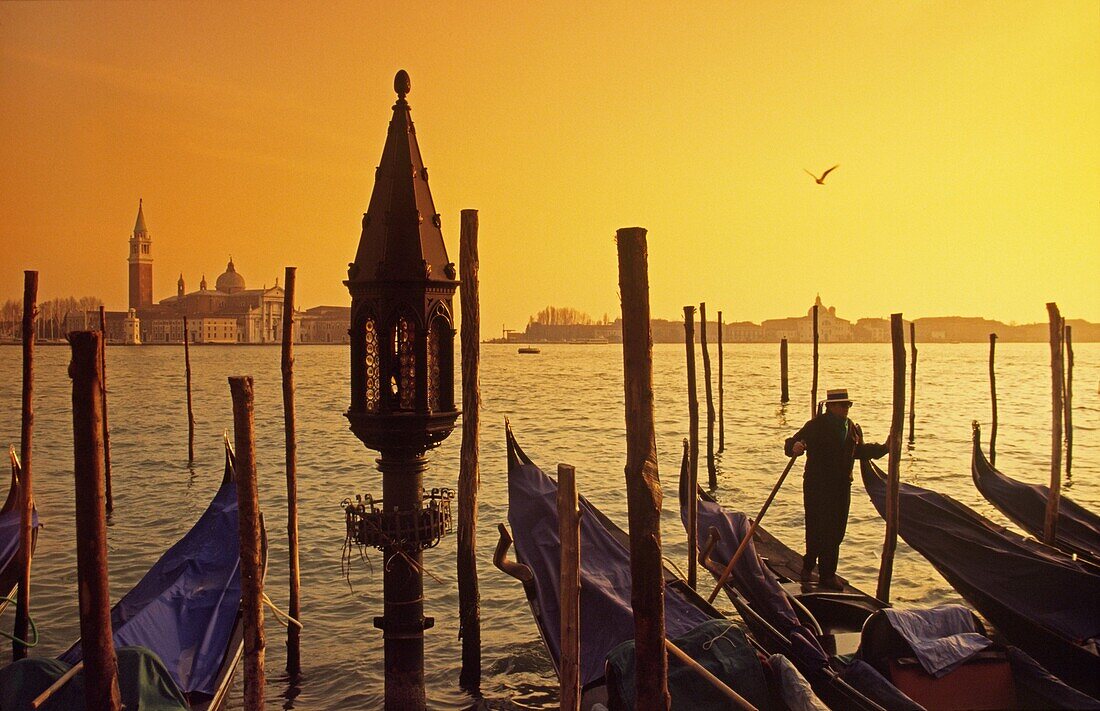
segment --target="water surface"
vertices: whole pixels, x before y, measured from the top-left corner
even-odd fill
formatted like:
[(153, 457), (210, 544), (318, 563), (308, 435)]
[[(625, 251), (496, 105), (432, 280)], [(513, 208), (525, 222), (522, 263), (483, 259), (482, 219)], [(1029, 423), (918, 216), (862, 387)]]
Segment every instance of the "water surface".
[[(179, 346), (108, 347), (109, 414), (115, 507), (109, 529), (111, 590), (116, 600), (199, 517), (217, 488), (222, 468), (222, 431), (233, 426), (227, 375), (254, 375), (257, 466), (271, 549), (266, 591), (282, 607), (287, 601), (285, 486), (279, 350), (271, 347), (217, 346), (191, 349), (196, 420), (196, 463), (188, 467), (183, 350)], [(539, 355), (519, 355), (515, 346), (482, 345), (481, 489), (478, 535), (483, 651), (483, 694), (491, 706), (548, 709), (557, 707), (557, 680), (531, 618), (520, 585), (491, 566), (497, 524), (508, 515), (503, 420), (508, 416), (526, 453), (549, 472), (560, 462), (575, 465), (580, 492), (625, 528), (626, 506), (623, 479), (625, 452), (621, 345), (542, 345)], [(267, 696), (269, 708), (320, 709), (381, 708), (383, 697), (382, 639), (371, 620), (382, 613), (382, 556), (376, 550), (353, 562), (348, 579), (340, 571), (344, 528), (341, 500), (357, 493), (382, 494), (374, 458), (347, 429), (348, 357), (344, 347), (298, 346), (296, 358), (304, 679), (299, 689), (287, 689), (283, 632), (267, 614)], [(41, 346), (37, 349), (34, 458), (35, 491), (43, 522), (33, 572), (33, 609), (43, 639), (34, 655), (56, 656), (79, 635), (73, 512), (71, 384), (66, 373), (69, 348)], [(790, 349), (790, 404), (780, 406), (778, 345), (738, 344), (725, 346), (725, 445), (719, 460), (719, 499), (755, 514), (785, 464), (781, 443), (810, 416), (810, 345), (793, 344)], [(982, 344), (920, 345), (916, 399), (916, 442), (901, 462), (902, 479), (947, 493), (1003, 525), (1013, 526), (980, 497), (969, 476), (971, 419), (989, 428), (988, 346)], [(997, 387), (999, 398), (998, 468), (1025, 482), (1049, 481), (1051, 439), (1049, 346), (1003, 343), (997, 349)], [(426, 634), (428, 699), (430, 708), (460, 709), (472, 703), (457, 683), (460, 660), (457, 619), (456, 538), (453, 534), (423, 556), (427, 570), (425, 613), (437, 621)], [(666, 505), (662, 523), (665, 555), (683, 565), (687, 548), (674, 497), (682, 439), (687, 433), (686, 370), (683, 346), (654, 346), (657, 445)], [(847, 387), (856, 402), (851, 414), (871, 441), (885, 440), (890, 421), (892, 380), (890, 344), (822, 345), (820, 388)], [(1093, 510), (1100, 510), (1100, 344), (1076, 344), (1073, 479), (1067, 495)], [(841, 553), (840, 572), (863, 590), (874, 591), (884, 529), (856, 476), (848, 537)], [(927, 605), (960, 599), (925, 560), (899, 541), (892, 590), (897, 605)], [(0, 347), (0, 443), (20, 444), (21, 351), (17, 345)], [(803, 539), (799, 465), (766, 516), (765, 527), (798, 550)], [(431, 457), (427, 485), (457, 487), (460, 428)], [(701, 479), (706, 477), (705, 399), (701, 356), (696, 356), (702, 420)], [(717, 381), (717, 352), (710, 346)], [(241, 707), (239, 687), (231, 706)]]

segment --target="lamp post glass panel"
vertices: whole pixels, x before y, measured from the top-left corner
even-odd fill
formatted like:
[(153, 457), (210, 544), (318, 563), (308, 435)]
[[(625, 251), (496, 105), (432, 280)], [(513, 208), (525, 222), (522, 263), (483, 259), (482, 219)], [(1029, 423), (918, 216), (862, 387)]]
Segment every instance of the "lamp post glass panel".
[(453, 430), (458, 413), (454, 402), (454, 341), (453, 298), (459, 283), (455, 266), (448, 257), (408, 105), (409, 76), (400, 70), (393, 85), (398, 94), (354, 262), (350, 263), (346, 283), (351, 295), (351, 398), (347, 416), (352, 431), (368, 448), (379, 451), (378, 467), (383, 479), (382, 500), (361, 496), (345, 510), (349, 537), (357, 543), (381, 548), (389, 562), (384, 571), (385, 614), (374, 621), (384, 634), (387, 709), (425, 708), (423, 684), (423, 632), (433, 621), (423, 616), (421, 562), (423, 549), (434, 546), (451, 528), (450, 491), (435, 489), (425, 496), (422, 476), (427, 467), (426, 452), (441, 443)]

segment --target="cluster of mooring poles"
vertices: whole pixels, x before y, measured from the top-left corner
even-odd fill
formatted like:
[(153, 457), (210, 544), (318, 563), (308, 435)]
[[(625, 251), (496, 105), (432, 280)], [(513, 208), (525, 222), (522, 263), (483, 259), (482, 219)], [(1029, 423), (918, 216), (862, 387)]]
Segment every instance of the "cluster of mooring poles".
[[(707, 413), (707, 463), (709, 488), (713, 490), (718, 488), (718, 472), (714, 439), (716, 422), (718, 427), (718, 454), (724, 450), (724, 382), (723, 325), (722, 312), (718, 311), (718, 405), (716, 410), (713, 396), (711, 362), (708, 341), (708, 322), (706, 314), (706, 302), (701, 302), (698, 308), (700, 322), (699, 339), (702, 356)], [(695, 358), (695, 306), (689, 305), (683, 307), (684, 312), (685, 340), (687, 363), (688, 406), (689, 414), (689, 464), (692, 482), (697, 482), (699, 454), (699, 410)], [(688, 576), (693, 578), (694, 570)]]
[[(100, 308), (99, 330), (69, 332), (71, 357), (76, 525), (80, 629), (83, 659), (34, 699), (33, 708), (43, 705), (82, 670), (86, 707), (111, 711), (122, 708), (112, 631), (106, 534), (107, 517), (113, 507), (111, 494), (105, 346), (108, 334), (105, 310)], [(258, 711), (264, 704), (264, 663), (262, 523), (257, 494), (253, 424), (252, 379), (248, 375), (228, 378), (233, 402), (236, 449), (236, 484), (238, 490), (244, 644), (244, 709)], [(19, 570), (12, 652), (15, 661), (26, 657), (29, 643), (31, 558), (38, 525), (34, 508), (32, 465), (35, 326), (38, 283), (38, 272), (26, 271), (22, 331), (23, 365), (21, 447), (18, 456), (12, 448), (11, 457), (21, 515), (17, 562)], [(291, 354), (294, 282), (294, 267), (287, 267), (288, 283), (284, 313), (284, 391), (286, 414), (291, 553), (291, 623), (288, 628), (288, 672), (295, 677), (299, 670), (298, 634), (296, 469), (294, 461), (293, 387)], [(189, 430), (189, 461), (193, 460), (193, 418), (191, 414), (189, 353), (186, 357)]]
[[(1074, 358), (1072, 343), (1072, 329), (1061, 315), (1056, 302), (1046, 303), (1049, 323), (1049, 341), (1051, 356), (1051, 457), (1049, 493), (1045, 510), (1043, 542), (1053, 546), (1056, 537), (1061, 488), (1061, 473), (1064, 467), (1067, 483), (1072, 481), (1072, 450), (1073, 440), (1072, 393)], [(997, 333), (989, 333), (989, 372), (992, 418), (989, 447), (989, 463), (994, 466), (996, 462), (996, 445), (998, 426), (998, 405), (995, 366)]]
[(1063, 443), (1065, 468), (1067, 481), (1071, 480), (1072, 448), (1072, 379), (1073, 357), (1071, 333), (1055, 302), (1046, 304), (1049, 318), (1050, 348), (1051, 352), (1052, 398), (1051, 459), (1049, 493), (1045, 515), (1043, 541), (1049, 545), (1054, 545), (1057, 534), (1058, 515), (1061, 492), (1061, 474), (1063, 463)]

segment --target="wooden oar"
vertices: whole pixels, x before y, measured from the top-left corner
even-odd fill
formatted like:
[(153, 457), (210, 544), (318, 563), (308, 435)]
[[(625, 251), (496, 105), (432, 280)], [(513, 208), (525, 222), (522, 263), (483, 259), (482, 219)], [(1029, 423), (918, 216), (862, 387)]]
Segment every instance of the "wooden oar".
[(727, 685), (719, 678), (688, 655), (677, 646), (666, 638), (665, 645), (668, 652), (725, 697), (734, 707), (746, 711), (756, 711), (756, 707)]
[(74, 665), (31, 702), (30, 709), (38, 709), (55, 693), (75, 677), (79, 671), (83, 668), (83, 660)]
[(747, 534), (742, 540), (739, 546), (727, 565), (716, 586), (708, 598), (708, 602), (712, 603), (732, 572), (735, 565), (742, 555), (763, 517), (774, 499), (785, 479), (798, 457), (797, 455), (791, 457), (785, 468), (762, 507), (758, 515), (754, 520)]

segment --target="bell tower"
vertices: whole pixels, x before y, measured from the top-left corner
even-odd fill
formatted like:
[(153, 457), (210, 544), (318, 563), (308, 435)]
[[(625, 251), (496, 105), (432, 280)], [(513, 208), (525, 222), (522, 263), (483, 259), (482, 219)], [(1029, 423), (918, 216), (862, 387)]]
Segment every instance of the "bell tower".
[(142, 202), (139, 198), (139, 208), (133, 233), (129, 241), (130, 246), (128, 259), (129, 269), (129, 309), (139, 309), (152, 305), (152, 270), (151, 239), (147, 230), (143, 214)]

